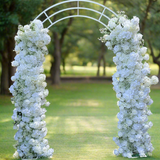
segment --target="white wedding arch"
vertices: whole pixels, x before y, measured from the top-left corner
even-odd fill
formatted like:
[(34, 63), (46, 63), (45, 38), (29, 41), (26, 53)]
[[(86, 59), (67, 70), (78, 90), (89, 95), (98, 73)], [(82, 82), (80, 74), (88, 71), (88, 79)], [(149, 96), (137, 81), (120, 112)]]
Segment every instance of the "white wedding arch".
[[(108, 48), (114, 52), (115, 56), (113, 60), (117, 67), (117, 72), (112, 76), (114, 88), (116, 95), (119, 100), (117, 104), (119, 107), (120, 111), (117, 115), (119, 120), (118, 125), (119, 132), (118, 133), (118, 137), (113, 139), (119, 147), (119, 148), (113, 151), (116, 156), (120, 154), (124, 157), (132, 158), (137, 155), (141, 157), (145, 157), (152, 154), (153, 148), (151, 142), (151, 138), (148, 133), (147, 130), (152, 127), (152, 123), (148, 121), (148, 117), (151, 113), (147, 106), (152, 104), (153, 102), (149, 95), (151, 85), (158, 83), (157, 77), (153, 76), (149, 79), (148, 75), (150, 71), (148, 63), (146, 62), (150, 56), (146, 54), (147, 48), (143, 46), (143, 41), (142, 36), (139, 32), (139, 20), (136, 16), (130, 20), (123, 14), (117, 14), (102, 4), (88, 0), (67, 0), (53, 5), (42, 12), (28, 25), (19, 26), (17, 34), (15, 37), (16, 44), (15, 48), (16, 54), (15, 59), (12, 63), (12, 66), (17, 67), (17, 72), (11, 78), (14, 83), (9, 89), (13, 96), (12, 101), (15, 105), (12, 118), (14, 121), (14, 129), (18, 130), (15, 136), (17, 143), (15, 147), (17, 150), (14, 155), (15, 158), (30, 159), (48, 157), (52, 157), (54, 150), (49, 147), (47, 139), (43, 138), (46, 136), (47, 132), (46, 124), (44, 120), (46, 110), (40, 106), (44, 105), (49, 106), (50, 103), (45, 99), (49, 92), (44, 88), (48, 85), (45, 81), (46, 77), (43, 73), (44, 70), (42, 66), (45, 59), (45, 56), (48, 52), (46, 45), (50, 43), (50, 37), (48, 34), (48, 29), (52, 26), (61, 21), (69, 18), (78, 17), (88, 18), (98, 22), (104, 26), (105, 28), (100, 31), (105, 35), (99, 39), (108, 47)], [(62, 9), (48, 16), (48, 12), (56, 7), (71, 2), (76, 2), (76, 6), (74, 7)], [(71, 15), (52, 21), (53, 17), (58, 14), (70, 10), (77, 10), (77, 15)], [(101, 12), (97, 10), (81, 6), (81, 2), (82, 2), (95, 4), (103, 8)], [(99, 17), (97, 18), (86, 15), (81, 15), (79, 10), (87, 10), (98, 13)], [(104, 14), (106, 10), (115, 17), (111, 18), (105, 14)], [(42, 16), (46, 17), (42, 22), (38, 19)], [(43, 28), (43, 24), (48, 21), (47, 28)], [(102, 22), (102, 17), (106, 18), (105, 22)]]
[[(41, 22), (44, 23), (48, 20), (50, 23), (51, 24), (47, 26), (48, 29), (52, 26), (61, 21), (69, 18), (76, 17), (81, 17), (91, 19), (98, 22), (104, 26), (104, 27), (108, 28), (107, 24), (105, 24), (105, 23), (101, 21), (102, 17), (104, 17), (108, 20), (110, 20), (110, 17), (109, 17), (103, 13), (107, 10), (113, 14), (113, 15), (117, 16), (117, 14), (113, 11), (107, 7), (99, 3), (89, 0), (66, 0), (68, 1), (64, 1), (53, 5), (49, 7), (40, 13), (35, 19), (39, 19), (43, 14), (46, 16), (46, 19)], [(47, 14), (47, 11), (52, 10), (56, 7), (66, 3), (70, 3), (72, 2), (76, 2), (76, 6), (74, 7), (66, 8), (58, 11), (50, 15)], [(51, 19), (51, 17), (53, 17), (58, 14), (66, 11), (70, 11), (68, 10), (77, 10), (77, 14), (76, 15), (72, 15), (64, 17), (59, 19), (54, 22)], [(102, 11), (101, 12), (97, 10), (85, 7), (82, 7), (80, 2), (82, 2), (94, 4), (99, 5), (97, 6), (102, 7)], [(90, 17), (92, 16), (82, 15), (80, 14), (80, 10), (86, 10), (94, 12), (99, 14), (99, 17), (98, 18)]]

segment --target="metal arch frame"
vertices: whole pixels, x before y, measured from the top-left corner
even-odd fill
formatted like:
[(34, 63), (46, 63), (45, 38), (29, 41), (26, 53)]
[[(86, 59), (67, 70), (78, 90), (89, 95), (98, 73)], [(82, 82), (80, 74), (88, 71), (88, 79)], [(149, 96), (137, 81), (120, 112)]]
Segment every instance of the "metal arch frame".
[(78, 17), (88, 18), (98, 22), (100, 23), (105, 27), (109, 29), (107, 26), (107, 24), (106, 26), (103, 22), (99, 21), (96, 19), (92, 17), (84, 15), (71, 15), (73, 16), (68, 16), (60, 19), (55, 22), (54, 22), (49, 26), (47, 27), (48, 29), (55, 24), (61, 21), (69, 18)]
[[(41, 15), (45, 14), (46, 18), (42, 23), (46, 22), (48, 20), (50, 23), (51, 24), (47, 27), (48, 29), (55, 24), (63, 20), (73, 17), (82, 17), (91, 19), (100, 23), (105, 27), (109, 29), (105, 23), (101, 22), (102, 15), (103, 16), (107, 19), (110, 20), (110, 18), (104, 14), (104, 11), (107, 10), (111, 12), (116, 16), (117, 16), (117, 14), (107, 7), (99, 3), (89, 0), (65, 0), (67, 1), (60, 2), (49, 7), (40, 13), (35, 19), (38, 19)], [(48, 16), (46, 12), (51, 9), (55, 7), (65, 3), (69, 3), (70, 2), (77, 2), (77, 7), (73, 7), (60, 10), (56, 12), (49, 16)], [(67, 16), (58, 20), (54, 22), (52, 22), (50, 18), (54, 16), (59, 13), (70, 10), (74, 10), (76, 9), (77, 11), (77, 15), (75, 15)], [(103, 7), (103, 8), (102, 12), (100, 12), (94, 9), (82, 7), (79, 6), (79, 2), (88, 2), (94, 4), (96, 4), (102, 7)], [(80, 15), (79, 12), (79, 10), (82, 10), (80, 9), (92, 11), (99, 14), (100, 15), (98, 19), (88, 16), (84, 15)]]

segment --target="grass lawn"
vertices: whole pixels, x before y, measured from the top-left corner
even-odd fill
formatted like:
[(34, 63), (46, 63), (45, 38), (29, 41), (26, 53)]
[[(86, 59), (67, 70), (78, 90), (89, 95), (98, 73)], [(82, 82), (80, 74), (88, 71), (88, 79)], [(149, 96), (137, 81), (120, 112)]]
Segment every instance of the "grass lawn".
[[(113, 155), (112, 151), (117, 147), (112, 138), (117, 135), (118, 130), (117, 125), (118, 119), (117, 121), (116, 115), (119, 110), (116, 104), (117, 100), (111, 84), (107, 83), (64, 83), (59, 86), (48, 86), (50, 93), (47, 99), (51, 102), (51, 106), (47, 108), (46, 119), (48, 129), (48, 133), (47, 137), (50, 145), (55, 151), (53, 158), (53, 160), (123, 160), (128, 159), (121, 156), (117, 157)], [(10, 102), (10, 97), (0, 96), (0, 159), (8, 160), (12, 159), (12, 155), (14, 152), (13, 144), (15, 143), (13, 136), (17, 132), (11, 128), (13, 128), (13, 122), (11, 118), (14, 107)], [(155, 149), (152, 157), (144, 158), (140, 158), (147, 160), (160, 160), (160, 98), (160, 89), (153, 89), (150, 95), (154, 101), (151, 107), (153, 114), (150, 118), (154, 125), (149, 131), (149, 132), (152, 137), (152, 142)]]

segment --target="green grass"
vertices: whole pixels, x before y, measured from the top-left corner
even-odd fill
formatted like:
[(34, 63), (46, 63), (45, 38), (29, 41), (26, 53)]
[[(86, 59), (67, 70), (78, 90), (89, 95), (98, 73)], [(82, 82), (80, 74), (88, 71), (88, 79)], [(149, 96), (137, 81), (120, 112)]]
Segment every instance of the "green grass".
[[(53, 160), (124, 160), (128, 158), (118, 157), (114, 156), (112, 152), (117, 147), (112, 138), (117, 135), (117, 121), (116, 115), (119, 110), (116, 104), (117, 100), (111, 84), (107, 83), (64, 83), (59, 86), (49, 86), (50, 93), (47, 98), (51, 103), (50, 107), (47, 108), (46, 119), (47, 124), (48, 132), (47, 138), (49, 139), (49, 144), (55, 151), (53, 158)], [(13, 145), (15, 142), (13, 137), (16, 132), (12, 129), (13, 127), (13, 122), (11, 118), (14, 107), (10, 102), (10, 97), (0, 96), (0, 159), (11, 159), (14, 152)], [(152, 137), (152, 142), (155, 149), (152, 157), (144, 158), (140, 158), (147, 160), (160, 160), (160, 130), (159, 126), (160, 122), (160, 89), (153, 89), (150, 95), (154, 101), (151, 107), (153, 114), (150, 118), (154, 125), (149, 131), (149, 132)]]

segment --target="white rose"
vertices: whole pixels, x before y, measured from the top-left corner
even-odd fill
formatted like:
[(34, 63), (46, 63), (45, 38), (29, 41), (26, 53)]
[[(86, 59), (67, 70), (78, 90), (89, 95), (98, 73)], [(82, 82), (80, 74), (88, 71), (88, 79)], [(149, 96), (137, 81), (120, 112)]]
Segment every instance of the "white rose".
[(30, 30), (30, 26), (29, 25), (25, 25), (24, 28), (24, 30)]
[(140, 139), (141, 137), (140, 133), (139, 135), (138, 133), (136, 136), (137, 139)]
[(113, 153), (117, 156), (119, 155), (119, 153), (117, 149), (115, 149)]
[(47, 102), (44, 104), (48, 107), (50, 104), (51, 103)]
[(119, 19), (119, 23), (123, 24), (126, 20), (125, 17), (120, 17)]
[(159, 80), (156, 76), (152, 76), (151, 79), (151, 84), (156, 85), (159, 81)]
[(49, 92), (48, 89), (45, 89), (44, 92), (43, 92), (45, 97), (48, 96)]
[(12, 81), (15, 81), (16, 79), (15, 75), (14, 77), (13, 75), (11, 78)]
[(43, 23), (39, 20), (35, 20), (31, 23), (35, 24), (35, 25), (38, 29), (42, 29), (43, 27)]
[(147, 157), (144, 152), (140, 152), (140, 157)]
[(30, 42), (28, 42), (27, 45), (28, 47), (32, 47), (34, 45)]
[(14, 158), (19, 158), (19, 155), (17, 151), (15, 151), (15, 153), (13, 155)]
[(147, 113), (148, 116), (152, 115), (152, 113), (149, 109)]
[(43, 46), (42, 48), (43, 52), (45, 52), (46, 55), (48, 52), (48, 50), (46, 46)]
[(110, 36), (109, 35), (105, 35), (102, 37), (106, 40), (110, 40)]
[(46, 34), (47, 33), (50, 31), (46, 28), (43, 28), (41, 31), (41, 32)]
[(36, 45), (39, 47), (43, 47), (44, 45), (43, 41), (37, 41)]
[(132, 121), (128, 119), (127, 118), (126, 122), (128, 126), (131, 126), (132, 125)]
[(55, 149), (50, 148), (48, 151), (48, 156), (51, 157), (52, 157), (54, 150)]
[(121, 148), (118, 149), (119, 153), (123, 154), (121, 153), (123, 153), (123, 149)]
[(16, 36), (14, 37), (15, 41), (19, 40), (19, 36)]
[(122, 95), (120, 94), (122, 93), (118, 93), (117, 92), (116, 97), (120, 99)]
[(143, 82), (146, 87), (149, 87), (151, 85), (151, 81), (149, 77), (144, 77)]
[(108, 48), (110, 51), (112, 48), (112, 46), (110, 42), (108, 40), (105, 44)]
[(39, 154), (43, 153), (42, 152), (42, 150), (40, 146), (36, 146), (34, 147), (33, 148), (34, 152), (38, 153)]
[(19, 125), (21, 126), (19, 127), (23, 127), (25, 124), (22, 120)]
[(114, 49), (113, 47), (113, 52), (116, 53), (121, 50), (120, 45), (115, 45)]
[(143, 36), (143, 35), (139, 33), (138, 35), (137, 33), (137, 38), (139, 42), (142, 38)]
[(128, 51), (130, 48), (130, 44), (126, 42), (126, 44), (125, 42), (122, 46), (124, 52)]
[(153, 102), (153, 100), (151, 98), (148, 103), (147, 104), (147, 105), (151, 105)]
[(46, 82), (42, 82), (42, 86), (45, 88), (47, 85), (47, 83)]
[(16, 45), (14, 50), (18, 53), (21, 51), (20, 47), (17, 45)]
[(135, 25), (139, 25), (139, 18), (135, 16), (131, 19), (131, 22)]
[(16, 61), (12, 61), (11, 63), (13, 67), (15, 67), (19, 65), (20, 64)]
[(133, 116), (134, 115), (138, 114), (137, 113), (137, 112), (134, 108), (132, 111)]
[(24, 99), (23, 106), (26, 106), (30, 104), (30, 102), (27, 98), (25, 101)]
[(43, 139), (43, 143), (46, 145), (48, 145), (48, 140), (47, 139)]
[(44, 74), (40, 74), (38, 77), (39, 80), (41, 81), (45, 81), (46, 77)]
[(29, 89), (31, 90), (35, 90), (35, 86), (33, 85), (31, 85)]
[(124, 136), (123, 135), (123, 134), (120, 130), (118, 133), (119, 138), (120, 137)]
[(113, 57), (113, 61), (116, 65), (118, 62), (119, 61), (117, 56)]
[(116, 23), (111, 20), (110, 20), (108, 24), (108, 26), (112, 29), (116, 27)]
[(50, 43), (51, 39), (49, 35), (47, 34), (46, 33), (43, 37), (44, 44), (47, 45)]
[(142, 58), (147, 61), (149, 60), (149, 55), (148, 54), (144, 54), (146, 55)]
[(47, 116), (43, 115), (41, 117), (42, 120), (46, 118), (45, 117)]
[(46, 153), (48, 151), (46, 147), (43, 147), (43, 152)]
[(141, 55), (143, 55), (147, 52), (147, 48), (146, 47), (142, 47), (140, 50)]
[(129, 140), (129, 141), (133, 143), (134, 142), (134, 138), (130, 137)]
[(132, 158), (132, 154), (131, 153), (127, 153), (127, 157), (130, 158)]
[(44, 72), (44, 68), (42, 67), (41, 66), (39, 70), (41, 74), (42, 73)]

